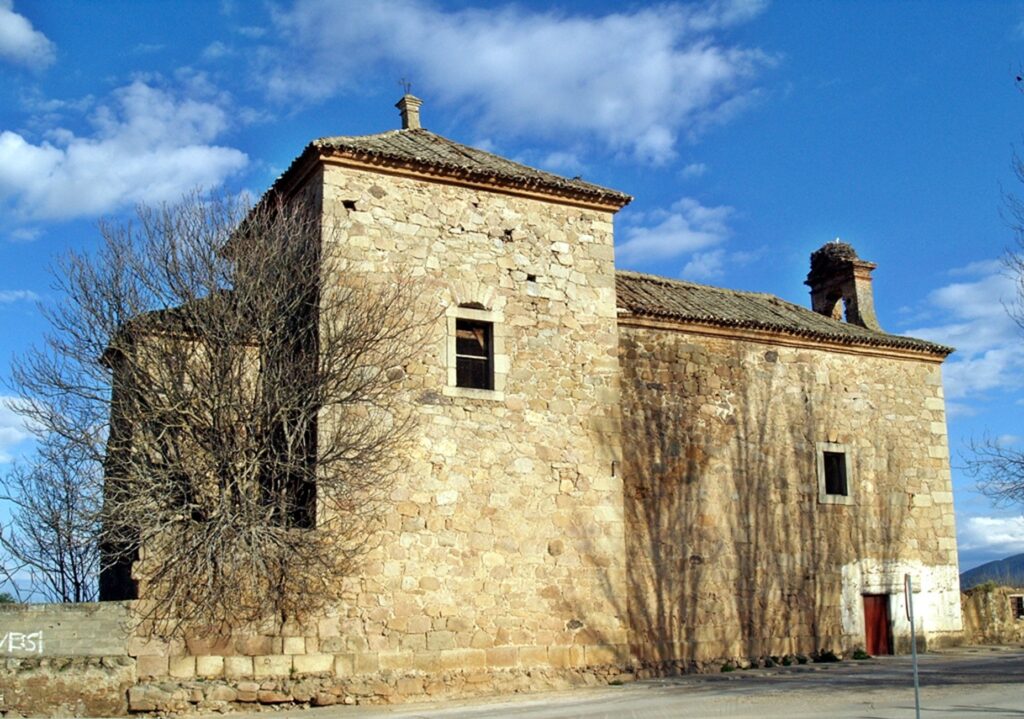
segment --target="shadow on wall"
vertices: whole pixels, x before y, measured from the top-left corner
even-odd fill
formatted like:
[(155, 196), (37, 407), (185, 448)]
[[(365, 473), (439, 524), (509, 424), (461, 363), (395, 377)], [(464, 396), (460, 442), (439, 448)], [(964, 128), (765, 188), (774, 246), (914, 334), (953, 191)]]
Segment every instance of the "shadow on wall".
[[(784, 361), (769, 347), (730, 341), (695, 341), (679, 333), (622, 328), (624, 460), (628, 610), (634, 653), (642, 664), (664, 671), (707, 669), (726, 660), (749, 660), (848, 648), (862, 638), (844, 636), (842, 617), (842, 566), (867, 555), (883, 561), (898, 556), (907, 510), (906, 496), (861, 490), (854, 505), (819, 505), (815, 444), (836, 428), (871, 424), (870, 415), (852, 419), (841, 397), (825, 400), (812, 361)], [(894, 471), (891, 449), (880, 448), (858, 460)]]

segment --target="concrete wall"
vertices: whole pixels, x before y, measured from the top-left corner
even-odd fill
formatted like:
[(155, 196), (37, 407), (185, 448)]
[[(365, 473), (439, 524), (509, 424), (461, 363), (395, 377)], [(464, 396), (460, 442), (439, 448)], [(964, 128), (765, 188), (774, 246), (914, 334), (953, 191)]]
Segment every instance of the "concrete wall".
[(116, 716), (127, 712), (127, 692), (136, 680), (134, 660), (128, 656), (127, 606), (118, 603), (71, 605), (0, 605), (0, 655), (6, 659), (0, 664), (0, 711), (34, 715)]
[[(960, 630), (955, 536), (940, 367), (937, 363), (773, 342), (771, 338), (734, 339), (677, 328), (620, 325), (630, 614), (637, 656), (649, 664), (709, 665), (726, 659), (804, 653), (824, 648), (841, 651), (864, 645), (862, 594), (887, 593), (898, 642), (908, 630), (900, 596), (905, 572), (914, 576), (920, 630), (935, 641), (955, 638)], [(816, 463), (820, 442), (845, 446), (850, 462), (850, 500), (844, 504), (820, 502)]]

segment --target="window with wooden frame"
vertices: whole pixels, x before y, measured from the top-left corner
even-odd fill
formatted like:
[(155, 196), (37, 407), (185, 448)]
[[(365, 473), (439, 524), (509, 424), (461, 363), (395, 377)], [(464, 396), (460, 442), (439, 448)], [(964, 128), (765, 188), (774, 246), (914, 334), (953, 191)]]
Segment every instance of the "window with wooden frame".
[(493, 326), (491, 322), (462, 318), (456, 318), (456, 386), (460, 387), (487, 390), (494, 390), (493, 333)]
[(506, 349), (508, 337), (508, 331), (501, 310), (489, 308), (482, 302), (471, 301), (449, 306), (445, 311), (447, 332), (446, 349), (447, 378), (442, 391), (446, 396), (488, 401), (503, 401), (509, 371), (510, 359)]
[(1016, 620), (1024, 620), (1024, 595), (1010, 595), (1009, 599), (1011, 606), (1011, 616)]

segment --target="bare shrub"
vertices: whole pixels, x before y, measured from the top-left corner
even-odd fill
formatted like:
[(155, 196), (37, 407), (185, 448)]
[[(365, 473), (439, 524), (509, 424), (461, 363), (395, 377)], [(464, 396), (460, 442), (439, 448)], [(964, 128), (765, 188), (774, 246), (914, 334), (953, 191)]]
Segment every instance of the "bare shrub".
[(420, 355), (430, 319), (417, 314), (411, 282), (400, 278), (355, 278), (336, 255), (337, 242), (313, 203), (267, 199), (252, 210), (234, 201), (193, 196), (174, 206), (140, 209), (133, 224), (101, 226), (102, 245), (93, 253), (70, 253), (57, 276), (64, 303), (47, 313), (52, 329), (43, 347), (19, 360), (14, 374), (29, 421), (99, 472), (82, 472), (84, 483), (102, 476), (102, 501), (95, 507), (96, 545), (102, 548), (101, 595), (114, 599), (138, 592), (153, 627), (229, 626), (267, 618), (292, 619), (337, 597), (362, 552), (367, 548), (414, 421), (402, 392), (406, 366)]

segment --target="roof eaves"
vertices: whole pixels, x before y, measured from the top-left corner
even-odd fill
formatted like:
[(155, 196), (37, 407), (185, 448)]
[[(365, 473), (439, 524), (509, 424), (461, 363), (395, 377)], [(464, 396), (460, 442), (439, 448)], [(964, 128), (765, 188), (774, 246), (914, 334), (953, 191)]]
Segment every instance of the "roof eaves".
[[(953, 352), (954, 348), (914, 338), (878, 333), (862, 328), (845, 327), (843, 332), (829, 332), (796, 325), (783, 319), (778, 322), (769, 322), (750, 319), (737, 319), (717, 316), (709, 313), (704, 314), (679, 312), (661, 307), (651, 307), (629, 302), (622, 303), (620, 298), (620, 303), (627, 312), (639, 317), (661, 318), (675, 321), (712, 326), (778, 332), (793, 336), (852, 346), (884, 347), (921, 352), (936, 356), (945, 357)], [(619, 270), (616, 275), (628, 282), (642, 282), (656, 284), (662, 287), (711, 292), (724, 297), (747, 297), (763, 301), (768, 300), (772, 305), (804, 311), (808, 310), (769, 294), (731, 290), (663, 278), (658, 276)], [(832, 321), (821, 316), (821, 321)]]

